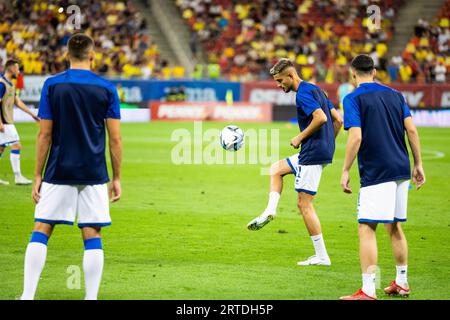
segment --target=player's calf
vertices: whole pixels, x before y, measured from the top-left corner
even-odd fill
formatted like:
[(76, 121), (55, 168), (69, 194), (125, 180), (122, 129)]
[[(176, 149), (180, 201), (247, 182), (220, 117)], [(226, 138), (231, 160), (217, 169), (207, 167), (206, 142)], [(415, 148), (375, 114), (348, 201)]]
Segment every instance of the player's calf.
[(23, 292), (19, 300), (33, 300), (34, 298), (40, 277), (45, 264), (47, 252), (47, 244), (51, 233), (51, 229), (49, 229), (43, 224), (37, 223), (38, 224), (33, 232), (25, 253), (24, 272), (24, 281)]
[(12, 169), (15, 176), (15, 183), (18, 185), (28, 185), (32, 183), (32, 181), (24, 177), (21, 173), (20, 161), (21, 147), (20, 143), (17, 143), (11, 146), (10, 160)]
[(98, 293), (101, 280), (104, 262), (104, 255), (102, 245), (101, 235), (99, 227), (82, 227), (82, 234), (84, 241), (84, 245), (85, 249), (83, 257), (83, 269), (85, 277), (85, 300), (97, 300)]

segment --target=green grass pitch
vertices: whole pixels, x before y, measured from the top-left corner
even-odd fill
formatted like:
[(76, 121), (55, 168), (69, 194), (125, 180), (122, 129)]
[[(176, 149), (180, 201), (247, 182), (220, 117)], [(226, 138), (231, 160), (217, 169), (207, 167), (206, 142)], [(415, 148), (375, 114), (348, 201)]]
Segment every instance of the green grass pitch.
[[(332, 267), (298, 267), (296, 262), (313, 254), (313, 247), (302, 220), (297, 212), (293, 176), (286, 176), (277, 218), (260, 231), (247, 231), (246, 224), (266, 207), (269, 177), (260, 174), (261, 164), (232, 165), (174, 165), (171, 160), (171, 150), (178, 143), (170, 140), (174, 129), (183, 128), (193, 131), (193, 123), (153, 123), (143, 124), (123, 124), (124, 151), (122, 184), (123, 194), (121, 201), (111, 206), (112, 226), (103, 230), (105, 261), (104, 272), (99, 295), (99, 299), (336, 299), (340, 296), (352, 293), (362, 285), (359, 264), (356, 213), (358, 178), (355, 164), (352, 173), (353, 195), (342, 194), (339, 185), (346, 135), (339, 135), (334, 162), (324, 170), (315, 207), (320, 218), (326, 243), (332, 262)], [(450, 129), (420, 128), (427, 183), (420, 191), (410, 190), (408, 220), (404, 227), (409, 243), (409, 280), (412, 291), (411, 299), (450, 299), (450, 293)], [(31, 186), (0, 186), (0, 299), (16, 299), (22, 292), (24, 252), (32, 230), (34, 206), (30, 198)], [(69, 289), (67, 283), (71, 278), (69, 266), (82, 266), (83, 245), (78, 227), (58, 226), (49, 242), (47, 260), (35, 299), (84, 299), (83, 279), (80, 289)], [(22, 172), (30, 179), (33, 173), (37, 126), (32, 124), (17, 124), (22, 140)], [(389, 242), (383, 226), (378, 228), (379, 263), (382, 289), (395, 277), (395, 268)], [(240, 124), (243, 129), (280, 129), (280, 157), (287, 157), (294, 153), (288, 142), (298, 131), (295, 125), (274, 124)], [(0, 179), (13, 180), (7, 149), (0, 161)], [(203, 123), (204, 129), (225, 127), (225, 123)], [(378, 297), (390, 300), (378, 289)]]

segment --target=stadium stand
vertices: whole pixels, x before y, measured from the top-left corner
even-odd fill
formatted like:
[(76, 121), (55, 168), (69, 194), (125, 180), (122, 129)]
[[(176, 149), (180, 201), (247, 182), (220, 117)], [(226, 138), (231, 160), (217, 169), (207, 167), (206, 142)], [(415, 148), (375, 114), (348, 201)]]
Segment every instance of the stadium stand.
[[(81, 17), (81, 29), (92, 36), (96, 43), (95, 71), (111, 77), (119, 76), (123, 78), (137, 77), (141, 78), (162, 77), (163, 68), (160, 59), (158, 48), (146, 32), (146, 23), (131, 1), (107, 0), (109, 1), (88, 0), (76, 3), (80, 6)], [(23, 63), (23, 70), (25, 74), (52, 74), (60, 72), (66, 68), (63, 49), (70, 35), (74, 31), (70, 24), (66, 23), (70, 14), (60, 7), (68, 8), (68, 1), (56, 0), (45, 1), (33, 0), (11, 1), (11, 6), (0, 3), (0, 52), (1, 65), (7, 58), (17, 58)]]
[[(190, 76), (194, 79), (224, 79), (236, 81), (264, 80), (269, 77), (267, 70), (280, 57), (288, 57), (295, 61), (304, 79), (327, 83), (346, 82), (348, 77), (348, 64), (355, 55), (361, 53), (370, 54), (378, 68), (378, 76), (382, 82), (419, 83), (440, 83), (448, 81), (450, 69), (449, 45), (450, 41), (449, 17), (450, 13), (450, 0), (446, 1), (432, 23), (420, 19), (411, 34), (415, 34), (401, 53), (402, 44), (394, 57), (388, 59), (389, 43), (395, 30), (395, 20), (399, 10), (407, 2), (403, 0), (287, 0), (283, 1), (265, 0), (169, 0), (175, 2), (188, 29), (192, 31), (191, 51), (205, 51), (209, 65), (197, 65)], [(97, 47), (94, 70), (108, 77), (178, 79), (186, 77), (184, 68), (162, 58), (162, 54), (150, 35), (144, 14), (136, 8), (138, 3), (149, 3), (148, 0), (87, 0), (78, 2), (82, 16), (81, 29), (95, 39)], [(8, 5), (0, 1), (0, 65), (8, 58), (17, 58), (22, 62), (25, 75), (53, 74), (65, 70), (64, 47), (70, 34), (75, 31), (67, 24), (69, 15), (65, 10), (71, 2), (66, 0), (14, 0)], [(382, 15), (380, 28), (372, 26), (367, 8), (372, 4), (379, 5)]]
[[(215, 0), (176, 0), (182, 15), (193, 31), (197, 33), (211, 63), (219, 63), (223, 74), (231, 80), (251, 80), (268, 78), (267, 69), (278, 58), (287, 56), (296, 62), (306, 80), (316, 80), (331, 83), (342, 77), (347, 77), (346, 66), (354, 55), (364, 52), (372, 55), (380, 71), (380, 77), (387, 78), (387, 63), (385, 56), (388, 49), (387, 43), (392, 36), (395, 14), (404, 1), (393, 0), (381, 1), (334, 1), (290, 0), (286, 1), (254, 0), (239, 1)], [(383, 13), (380, 28), (376, 28), (367, 17), (367, 7), (372, 3), (377, 4)]]
[(401, 56), (393, 57), (389, 67), (389, 71), (391, 79), (406, 83), (416, 82), (421, 83), (447, 83), (450, 72), (450, 0), (447, 0), (437, 15), (435, 20), (430, 23), (421, 19), (420, 18), (415, 27), (413, 36), (408, 43)]

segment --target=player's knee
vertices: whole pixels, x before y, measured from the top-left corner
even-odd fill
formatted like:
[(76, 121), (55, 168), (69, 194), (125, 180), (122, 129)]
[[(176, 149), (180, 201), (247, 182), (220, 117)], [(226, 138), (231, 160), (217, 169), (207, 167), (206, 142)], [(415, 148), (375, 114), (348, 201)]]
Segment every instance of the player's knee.
[(361, 222), (363, 223), (359, 223), (358, 228), (359, 237), (361, 238), (364, 237), (371, 237), (375, 236), (376, 229), (377, 227), (377, 223), (371, 223)]
[(299, 199), (297, 203), (297, 206), (300, 212), (300, 214), (304, 216), (305, 215), (309, 214), (311, 211), (311, 204), (310, 202), (305, 200), (306, 199)]
[(20, 150), (21, 148), (21, 144), (19, 143), (15, 143), (17, 144), (13, 144), (11, 147), (12, 150)]
[(34, 227), (33, 231), (40, 232), (45, 234), (49, 237), (50, 237), (53, 231), (54, 227), (54, 225), (46, 223), (38, 222), (36, 222)]
[(82, 236), (84, 240), (90, 239), (93, 238), (100, 238), (101, 236), (101, 228), (99, 227), (83, 227), (82, 230)]
[(281, 175), (281, 171), (279, 162), (275, 162), (277, 163), (273, 163), (270, 168), (270, 175), (272, 176), (276, 176)]
[(404, 238), (404, 234), (402, 229), (400, 223), (396, 222), (390, 224), (386, 224), (386, 229), (391, 238), (399, 239), (403, 239)]

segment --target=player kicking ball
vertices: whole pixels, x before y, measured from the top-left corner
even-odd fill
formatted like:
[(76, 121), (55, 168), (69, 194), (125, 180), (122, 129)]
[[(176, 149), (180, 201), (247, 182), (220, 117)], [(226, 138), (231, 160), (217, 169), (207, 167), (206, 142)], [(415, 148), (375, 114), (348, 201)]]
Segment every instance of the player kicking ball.
[(301, 133), (290, 141), (290, 145), (297, 149), (302, 145), (300, 153), (275, 163), (271, 168), (271, 180), (268, 206), (263, 213), (248, 224), (248, 230), (259, 230), (276, 216), (276, 211), (283, 185), (283, 175), (295, 173), (295, 188), (298, 193), (298, 207), (315, 248), (315, 255), (304, 261), (298, 262), (298, 265), (332, 265), (326, 249), (319, 219), (313, 207), (313, 201), (318, 189), (323, 168), (332, 161), (335, 148), (335, 139), (342, 125), (342, 118), (320, 88), (308, 82), (301, 80), (290, 59), (282, 59), (269, 70), (278, 85), (286, 94), (292, 90), (296, 92), (296, 99), (298, 122)]
[[(120, 174), (122, 151), (120, 132), (120, 104), (115, 85), (90, 71), (90, 66), (94, 56), (94, 41), (89, 36), (80, 33), (72, 36), (68, 42), (68, 56), (70, 63), (70, 69), (47, 79), (42, 89), (39, 111), (41, 120), (37, 143), (37, 156), (35, 174), (35, 181), (32, 192), (32, 197), (36, 204), (35, 213), (35, 226), (25, 253), (24, 274), (24, 288), (21, 300), (33, 299), (47, 255), (47, 244), (56, 224), (64, 224), (73, 225), (76, 217), (84, 242), (83, 268), (85, 280), (85, 300), (97, 299), (103, 269), (104, 259), (101, 237), (101, 228), (111, 224), (107, 184), (109, 180), (105, 155), (105, 126), (108, 132), (113, 176), (109, 189), (111, 201), (118, 201), (121, 195)], [(44, 178), (42, 174), (46, 162)]]
[[(20, 139), (14, 124), (13, 108), (15, 104), (20, 109), (31, 116), (35, 121), (39, 121), (39, 118), (32, 113), (16, 94), (16, 89), (11, 80), (18, 78), (20, 71), (19, 66), (19, 62), (15, 60), (8, 60), (5, 65), (4, 70), (5, 70), (4, 74), (0, 76), (0, 159), (6, 147), (11, 146), (10, 162), (15, 178), (15, 183), (18, 185), (28, 185), (32, 183), (32, 181), (26, 178), (21, 174), (20, 159), (21, 148)], [(0, 179), (0, 185), (9, 185), (9, 182)]]
[(425, 175), (422, 165), (419, 136), (404, 98), (401, 93), (386, 86), (373, 82), (376, 72), (372, 58), (367, 55), (359, 55), (351, 62), (351, 71), (358, 87), (344, 99), (344, 128), (349, 131), (341, 183), (342, 190), (346, 193), (351, 193), (349, 172), (357, 154), (361, 186), (358, 198), (357, 212), (359, 225), (360, 261), (362, 276), (362, 288), (352, 295), (341, 297), (342, 300), (376, 300), (375, 280), (377, 265), (377, 251), (376, 228), (379, 223), (383, 223), (390, 237), (397, 273), (396, 279), (383, 291), (389, 295), (409, 296), (410, 292), (407, 279), (407, 262), (408, 254), (407, 241), (400, 223), (407, 220), (407, 203), (411, 174), (409, 156), (405, 138), (406, 133), (414, 157), (413, 180), (418, 190), (425, 182)]

